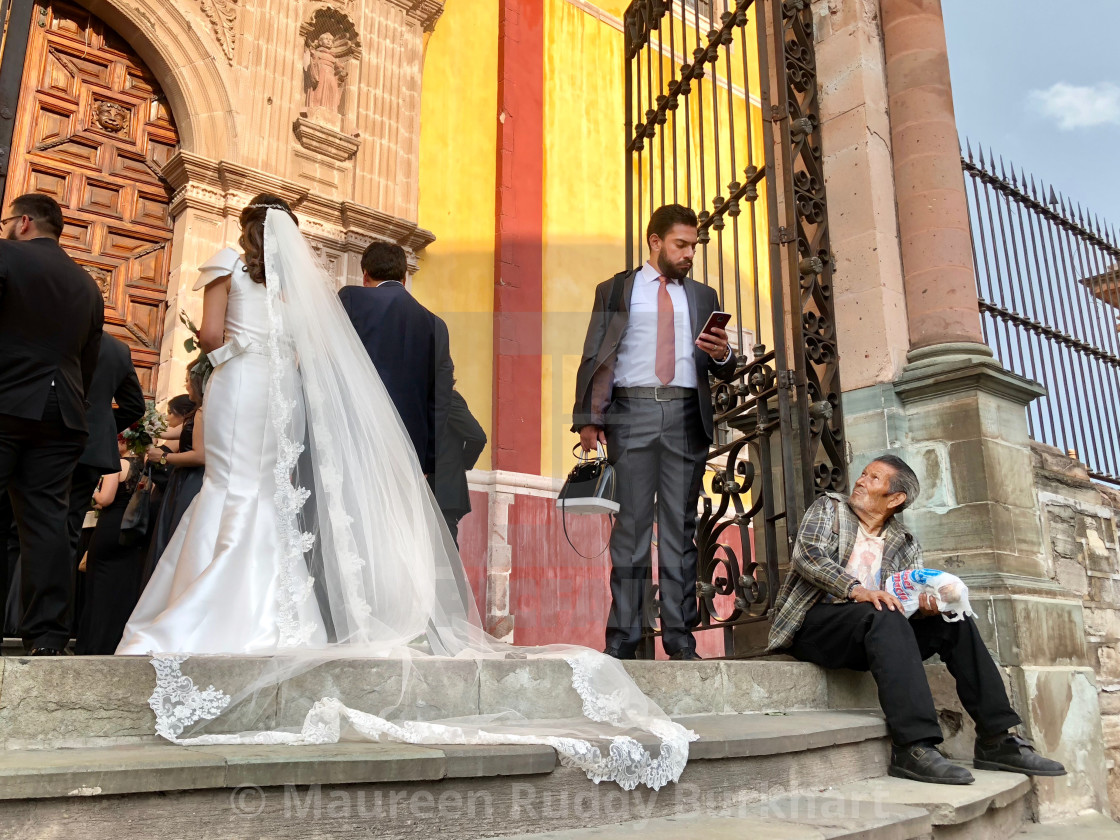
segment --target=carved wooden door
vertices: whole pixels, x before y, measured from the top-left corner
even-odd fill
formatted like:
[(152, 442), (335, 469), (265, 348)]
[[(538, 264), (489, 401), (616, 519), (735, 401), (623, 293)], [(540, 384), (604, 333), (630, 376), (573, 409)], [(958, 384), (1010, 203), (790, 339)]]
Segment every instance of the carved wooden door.
[(100, 283), (105, 299), (106, 329), (129, 344), (144, 393), (154, 396), (165, 315), (172, 231), (169, 210), (170, 193), (159, 171), (177, 148), (178, 136), (169, 106), (154, 78), (127, 43), (90, 12), (57, 0), (41, 0), (33, 13), (5, 201), (25, 192), (50, 193), (63, 207), (66, 224), (61, 244)]

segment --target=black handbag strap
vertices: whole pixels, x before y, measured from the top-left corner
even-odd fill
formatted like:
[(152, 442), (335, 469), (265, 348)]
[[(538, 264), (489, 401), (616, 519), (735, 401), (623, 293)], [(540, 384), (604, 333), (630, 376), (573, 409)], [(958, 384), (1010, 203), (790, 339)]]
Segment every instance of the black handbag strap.
[[(573, 543), (568, 533), (568, 507), (560, 507), (560, 518), (563, 523), (563, 538), (567, 540), (569, 545), (571, 545), (571, 550), (576, 552), (582, 558), (586, 560), (598, 560), (610, 547), (610, 535), (607, 536), (607, 543), (598, 554), (593, 554), (589, 557), (583, 552), (576, 548), (576, 543)], [(614, 531), (615, 521), (615, 515), (607, 513), (610, 518), (610, 527)]]

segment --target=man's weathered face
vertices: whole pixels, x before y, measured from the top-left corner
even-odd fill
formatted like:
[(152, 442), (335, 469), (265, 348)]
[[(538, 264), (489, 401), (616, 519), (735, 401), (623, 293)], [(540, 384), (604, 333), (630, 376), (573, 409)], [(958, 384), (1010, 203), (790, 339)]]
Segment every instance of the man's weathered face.
[(849, 499), (849, 503), (853, 509), (878, 517), (889, 517), (905, 500), (907, 494), (899, 492), (892, 493), (890, 487), (896, 471), (890, 466), (881, 462), (873, 461), (864, 470), (856, 481)]
[(661, 274), (671, 279), (679, 280), (685, 278), (691, 269), (698, 239), (697, 228), (684, 224), (675, 224), (662, 239), (654, 235), (650, 237), (651, 261)]

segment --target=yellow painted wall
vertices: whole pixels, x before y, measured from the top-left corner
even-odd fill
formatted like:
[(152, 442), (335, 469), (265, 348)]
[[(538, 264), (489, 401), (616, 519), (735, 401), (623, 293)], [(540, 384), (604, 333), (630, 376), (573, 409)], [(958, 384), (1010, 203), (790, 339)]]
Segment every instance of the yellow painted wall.
[[(492, 438), (493, 312), (498, 27), (498, 0), (447, 0), (444, 11), (426, 45), (421, 103), (419, 225), (435, 233), (436, 241), (421, 253), (419, 270), (412, 280), (412, 291), (419, 301), (447, 321), (459, 390), (488, 434)], [(490, 469), (489, 446), (478, 463), (478, 469)]]
[(545, 23), (545, 105), (543, 323), (542, 394), (542, 475), (560, 475), (570, 469), (571, 449), (577, 437), (568, 431), (577, 370), (596, 284), (625, 268), (625, 161), (622, 117), (623, 89), (623, 33), (565, 0), (547, 0)]
[[(625, 268), (625, 165), (623, 32), (610, 19), (620, 19), (629, 0), (600, 0), (601, 16), (566, 0), (545, 0), (544, 207), (541, 475), (560, 476), (569, 470), (575, 435), (568, 430), (576, 375), (596, 284)], [(419, 223), (434, 232), (438, 240), (421, 255), (420, 270), (412, 282), (416, 298), (448, 320), (460, 389), (489, 434), (492, 427), (494, 245), (498, 22), (498, 0), (450, 0), (426, 47), (421, 120)], [(757, 105), (751, 106), (751, 154), (746, 139), (748, 105), (743, 96), (742, 52), (735, 51), (732, 66), (737, 146), (733, 171), (726, 118), (721, 123), (720, 179), (725, 185), (753, 159), (762, 166), (762, 123)], [(693, 96), (688, 133), (694, 146), (690, 178), (685, 179), (683, 159), (679, 160), (678, 200), (684, 203), (691, 183), (693, 208), (701, 211), (698, 155), (700, 102)], [(753, 228), (762, 244), (766, 241), (765, 203), (759, 200), (753, 225), (744, 204), (739, 233), (740, 254), (750, 256)], [(714, 195), (715, 157), (709, 150), (704, 168), (709, 200)], [(681, 61), (683, 39), (676, 37), (677, 60), (665, 55), (665, 79)], [(766, 266), (759, 266), (763, 313), (769, 306)], [(743, 285), (751, 286), (755, 267), (743, 261), (738, 268)], [(753, 297), (742, 301), (742, 321), (753, 328)], [(724, 261), (726, 288), (732, 289), (734, 268), (729, 256)], [(675, 135), (682, 150), (686, 131), (681, 110)], [(737, 316), (740, 302), (726, 293), (723, 306)], [(728, 89), (724, 84), (715, 94), (725, 113)], [(711, 117), (712, 94), (706, 82), (703, 106)], [(715, 260), (708, 267), (709, 283), (719, 287)], [(684, 41), (693, 41), (695, 32), (686, 26)], [(478, 467), (489, 468), (489, 451)], [(748, 66), (758, 67), (749, 49)], [(705, 137), (710, 151), (715, 140)]]
[[(545, 214), (542, 429), (542, 475), (560, 476), (568, 471), (576, 435), (569, 431), (575, 380), (596, 284), (625, 268), (625, 78), (623, 33), (610, 23), (565, 0), (548, 0), (546, 9), (545, 120)], [(700, 211), (711, 207), (711, 198), (728, 194), (727, 184), (743, 178), (743, 171), (752, 163), (764, 168), (761, 112), (756, 101), (749, 106), (744, 96), (743, 41), (737, 38), (731, 57), (731, 88), (721, 81), (713, 95), (710, 76), (701, 83), (701, 96), (692, 95), (687, 129), (682, 108), (678, 112), (675, 131), (667, 134), (666, 159), (671, 157), (673, 132), (678, 140), (676, 197), (669, 183), (664, 197), (657, 182), (655, 204), (677, 201)], [(733, 315), (732, 331), (741, 320), (745, 330), (755, 330), (755, 276), (760, 290), (763, 342), (773, 344), (768, 322), (769, 276), (766, 265), (767, 219), (763, 183), (752, 220), (749, 203), (742, 203), (737, 235), (741, 260), (737, 269), (732, 258), (735, 233), (730, 221), (724, 231), (723, 260), (715, 237), (708, 249), (707, 283), (720, 289), (719, 263), (723, 262), (723, 307)], [(668, 33), (664, 44), (664, 80), (670, 79), (683, 59), (682, 42), (694, 46), (695, 30), (678, 22), (674, 33), (676, 60), (670, 55)], [(757, 90), (757, 65), (753, 26), (747, 27), (746, 64)], [(621, 19), (627, 0), (601, 0), (598, 9)], [(712, 126), (712, 104), (719, 106), (719, 176), (716, 180), (716, 140)], [(733, 161), (727, 112), (729, 94), (733, 103), (735, 150)], [(697, 256), (694, 277), (705, 280), (703, 253)], [(691, 165), (685, 170), (685, 134), (691, 138)], [(762, 248), (757, 269), (750, 257), (755, 239)], [(646, 205), (637, 226), (643, 230), (651, 208)], [(653, 149), (656, 171), (660, 165), (660, 142)], [(746, 291), (741, 302), (733, 292), (737, 284)], [(705, 151), (702, 168), (700, 158), (701, 124)], [(707, 204), (700, 203), (702, 171)], [(727, 68), (721, 57), (720, 77), (726, 80)], [(648, 178), (649, 157), (642, 158)]]

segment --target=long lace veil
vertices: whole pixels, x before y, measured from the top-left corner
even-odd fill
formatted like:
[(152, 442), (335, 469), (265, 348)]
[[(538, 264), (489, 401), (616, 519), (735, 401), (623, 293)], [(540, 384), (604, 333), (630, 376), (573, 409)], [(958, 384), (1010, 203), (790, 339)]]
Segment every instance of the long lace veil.
[[(416, 458), (408, 434), (336, 294), (334, 284), (287, 213), (269, 209), (265, 224), (265, 264), (269, 321), (269, 414), (280, 452), (274, 474), (282, 551), (276, 562), (280, 593), (280, 652), (266, 660), (233, 660), (224, 685), (196, 688), (187, 656), (156, 656), (157, 688), (152, 700), (159, 734), (178, 743), (328, 743), (344, 738), (388, 739), (427, 744), (547, 744), (555, 747), (564, 763), (582, 768), (593, 780), (611, 779), (629, 790), (640, 784), (655, 788), (680, 778), (694, 734), (669, 719), (635, 684), (620, 663), (600, 653), (576, 646), (514, 647), (485, 634), (461, 561)], [(562, 671), (579, 698), (582, 713), (531, 711), (515, 689), (499, 707), (442, 713), (425, 690), (442, 675), (477, 681), (484, 667), (519, 667), (544, 658), (555, 663), (531, 666)], [(299, 604), (315, 600), (328, 643), (312, 647), (309, 640), (322, 636)], [(647, 750), (638, 740), (660, 742), (660, 749)], [(371, 696), (372, 682), (392, 690)]]

